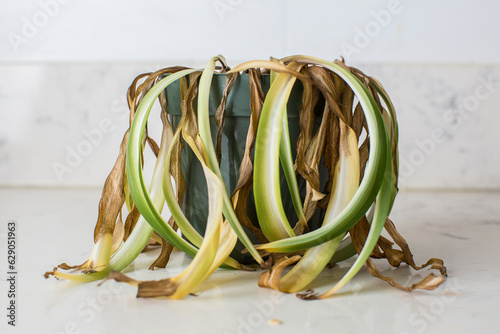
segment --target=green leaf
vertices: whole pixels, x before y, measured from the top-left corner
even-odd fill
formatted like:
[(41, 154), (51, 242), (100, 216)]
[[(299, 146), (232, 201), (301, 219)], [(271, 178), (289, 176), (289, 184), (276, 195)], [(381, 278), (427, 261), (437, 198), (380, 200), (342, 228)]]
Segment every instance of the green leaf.
[[(287, 101), (296, 79), (296, 77), (286, 73), (280, 73), (273, 82), (267, 94), (263, 105), (256, 136), (254, 159), (254, 199), (259, 223), (264, 234), (268, 240), (277, 240), (290, 237), (295, 235), (289, 223), (283, 208), (280, 186), (279, 168), (280, 142), (284, 141), (282, 134)], [(287, 167), (287, 159), (283, 160), (288, 175), (292, 172)], [(291, 69), (295, 70), (295, 64)]]

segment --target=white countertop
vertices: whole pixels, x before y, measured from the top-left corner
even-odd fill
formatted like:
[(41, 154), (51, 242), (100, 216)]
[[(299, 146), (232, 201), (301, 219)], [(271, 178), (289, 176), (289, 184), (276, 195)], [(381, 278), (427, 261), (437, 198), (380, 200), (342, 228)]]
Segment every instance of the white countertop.
[[(164, 299), (135, 299), (136, 287), (109, 281), (98, 288), (97, 283), (80, 284), (43, 278), (42, 274), (61, 262), (76, 264), (84, 261), (90, 252), (100, 190), (0, 189), (0, 285), (1, 333), (40, 333), (45, 334), (78, 333), (146, 333), (150, 331), (170, 333), (395, 333), (498, 333), (500, 329), (500, 260), (498, 242), (500, 235), (500, 193), (443, 193), (401, 192), (391, 217), (410, 245), (418, 265), (433, 257), (443, 258), (450, 277), (436, 291), (416, 291), (409, 293), (398, 290), (362, 271), (338, 295), (326, 300), (303, 301), (290, 294), (283, 294), (257, 287), (258, 272), (241, 272), (218, 270), (200, 287), (197, 297), (190, 296), (180, 301)], [(7, 326), (6, 309), (7, 305), (6, 231), (9, 220), (16, 220), (18, 231), (18, 246), (17, 327)], [(156, 257), (154, 253), (142, 254), (133, 266), (131, 276), (138, 279), (158, 279), (176, 275), (189, 262), (189, 258), (176, 252), (165, 270), (147, 271), (147, 266)], [(382, 260), (377, 260), (384, 274), (393, 276), (399, 283), (410, 284), (427, 274), (427, 269), (417, 272), (405, 267), (393, 270)], [(325, 290), (346, 271), (345, 265), (340, 265), (325, 271), (313, 287), (318, 291)], [(269, 319), (279, 319), (283, 324), (271, 325)]]

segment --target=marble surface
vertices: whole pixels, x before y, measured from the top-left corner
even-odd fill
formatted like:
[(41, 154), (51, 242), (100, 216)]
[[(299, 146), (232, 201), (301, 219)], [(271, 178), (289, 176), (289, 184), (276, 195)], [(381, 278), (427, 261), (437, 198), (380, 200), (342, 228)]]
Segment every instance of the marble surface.
[[(400, 192), (392, 216), (399, 230), (409, 243), (418, 264), (432, 257), (442, 257), (448, 269), (449, 279), (435, 291), (402, 292), (371, 276), (364, 269), (335, 297), (320, 301), (301, 301), (293, 295), (281, 294), (256, 286), (257, 272), (236, 272), (219, 270), (199, 287), (197, 298), (192, 296), (180, 301), (135, 299), (135, 287), (108, 282), (99, 287), (94, 283), (79, 285), (42, 277), (42, 273), (62, 261), (78, 263), (87, 257), (92, 245), (92, 234), (100, 191), (96, 189), (1, 189), (0, 194), (0, 279), (1, 310), (6, 311), (6, 225), (11, 220), (15, 220), (18, 228), (18, 326), (14, 329), (6, 325), (6, 317), (2, 314), (0, 326), (2, 333), (39, 333), (44, 334), (77, 333), (131, 333), (163, 330), (178, 333), (397, 333), (497, 333), (500, 325), (498, 314), (500, 310), (500, 261), (498, 255), (498, 239), (500, 235), (500, 193), (493, 192)], [(154, 258), (155, 253), (145, 253), (128, 269), (133, 277), (140, 279), (163, 278), (178, 274), (190, 259), (176, 252), (167, 269), (150, 272), (145, 269)], [(405, 267), (394, 270), (379, 262), (384, 274), (390, 275), (403, 284), (410, 284), (427, 273), (413, 271)], [(335, 268), (325, 271), (313, 287), (319, 291), (327, 288), (346, 271), (345, 265), (340, 264)], [(272, 325), (271, 319), (280, 320), (282, 324)]]

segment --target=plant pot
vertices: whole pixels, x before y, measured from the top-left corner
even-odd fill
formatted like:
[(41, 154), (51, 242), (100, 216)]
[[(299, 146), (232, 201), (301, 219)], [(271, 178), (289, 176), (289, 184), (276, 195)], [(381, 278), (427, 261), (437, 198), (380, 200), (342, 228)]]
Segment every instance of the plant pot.
[[(251, 116), (250, 101), (249, 76), (241, 73), (236, 80), (227, 100), (225, 122), (221, 143), (221, 163), (220, 168), (228, 192), (231, 196), (238, 182), (239, 170), (245, 149), (245, 144)], [(186, 144), (181, 156), (181, 165), (186, 183), (186, 187), (183, 208), (184, 214), (198, 232), (203, 235), (205, 231), (208, 208), (207, 189), (202, 166)], [(300, 134), (299, 113), (302, 96), (302, 85), (298, 80), (292, 90), (287, 106), (289, 132), (292, 145), (292, 154), (294, 159), (296, 155), (294, 144)], [(212, 81), (210, 96), (210, 121), (213, 142), (216, 146), (217, 127), (214, 116), (222, 98), (226, 80), (226, 74), (215, 74)], [(180, 86), (178, 80), (167, 87), (166, 91), (168, 110), (173, 127), (176, 128), (181, 118), (180, 101)], [(283, 204), (287, 217), (293, 227), (298, 220), (292, 202), (285, 177), (281, 172), (280, 182)], [(254, 224), (258, 226), (253, 194), (252, 192), (247, 201), (248, 216)], [(320, 219), (322, 214), (319, 210), (309, 221), (310, 228), (314, 229), (320, 226)], [(240, 261), (251, 258), (241, 254), (242, 245), (239, 241), (232, 256)], [(261, 75), (262, 90), (266, 93), (270, 86), (270, 75)], [(298, 178), (300, 194), (305, 194), (306, 183), (304, 179)], [(254, 243), (259, 243), (256, 237), (247, 230), (248, 235)], [(316, 116), (316, 127), (322, 120)], [(318, 103), (318, 110), (322, 111), (322, 103)], [(327, 181), (323, 180), (323, 184)]]

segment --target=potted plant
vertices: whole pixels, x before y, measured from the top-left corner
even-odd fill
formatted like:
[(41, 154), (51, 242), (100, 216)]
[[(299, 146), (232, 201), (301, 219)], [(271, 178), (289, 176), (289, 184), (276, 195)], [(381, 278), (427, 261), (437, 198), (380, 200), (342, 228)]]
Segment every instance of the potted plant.
[[(99, 217), (94, 233), (95, 245), (89, 259), (80, 266), (62, 265), (46, 274), (79, 281), (90, 281), (107, 277), (139, 286), (138, 297), (186, 297), (218, 267), (247, 270), (264, 269), (258, 283), (262, 286), (286, 292), (301, 292), (328, 265), (358, 255), (349, 271), (329, 291), (319, 294), (309, 291), (297, 295), (305, 299), (326, 298), (346, 284), (365, 263), (371, 274), (405, 290), (436, 288), (444, 279), (432, 274), (410, 287), (403, 287), (379, 272), (371, 258), (385, 258), (395, 267), (404, 262), (416, 269), (430, 266), (446, 277), (446, 270), (441, 259), (432, 259), (418, 268), (407, 244), (388, 217), (397, 194), (398, 164), (398, 129), (395, 111), (389, 96), (378, 81), (339, 61), (331, 62), (310, 56), (293, 56), (278, 60), (246, 62), (230, 69), (222, 56), (211, 58), (204, 70), (174, 67), (139, 76), (128, 90), (131, 124), (124, 136), (116, 163), (105, 183), (99, 207)], [(156, 281), (138, 282), (120, 273), (150, 243), (161, 245), (161, 254), (151, 267), (165, 267), (174, 246), (194, 258), (182, 275)], [(148, 136), (147, 126), (150, 111), (156, 99), (160, 101), (163, 130), (159, 145)], [(149, 190), (145, 184), (142, 173), (142, 155), (147, 142), (157, 157)], [(166, 202), (170, 217), (167, 222), (161, 214)], [(129, 212), (124, 224), (121, 218), (124, 204)], [(380, 235), (384, 227), (394, 242)], [(283, 275), (283, 269), (293, 265), (292, 269)], [(176, 233), (178, 227), (182, 232), (182, 237)], [(248, 256), (241, 256), (242, 249)]]

